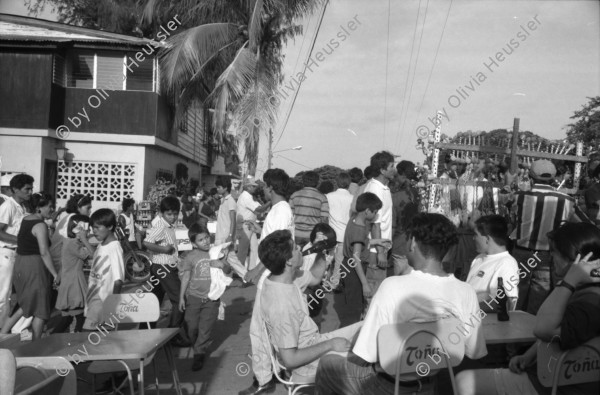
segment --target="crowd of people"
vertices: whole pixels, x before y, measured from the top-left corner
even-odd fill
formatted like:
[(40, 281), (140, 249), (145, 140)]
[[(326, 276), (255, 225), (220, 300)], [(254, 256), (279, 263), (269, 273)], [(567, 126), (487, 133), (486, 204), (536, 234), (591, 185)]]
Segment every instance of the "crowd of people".
[[(393, 394), (395, 381), (378, 364), (377, 333), (383, 325), (407, 322), (431, 322), (453, 317), (464, 323), (480, 311), (497, 311), (498, 279), (502, 280), (509, 310), (523, 310), (536, 315), (536, 338), (548, 342), (558, 337), (562, 348), (570, 349), (600, 335), (600, 274), (600, 231), (597, 226), (600, 197), (600, 166), (590, 175), (597, 180), (585, 191), (586, 212), (579, 207), (576, 199), (551, 187), (557, 172), (551, 161), (539, 160), (530, 165), (531, 187), (510, 192), (506, 215), (484, 215), (475, 207), (457, 224), (443, 214), (427, 212), (417, 189), (417, 169), (411, 161), (395, 162), (393, 154), (383, 151), (374, 154), (364, 172), (357, 168), (338, 174), (334, 182), (320, 182), (319, 174), (310, 170), (302, 175), (302, 185), (295, 184), (283, 169), (268, 169), (260, 181), (247, 176), (238, 191), (227, 178), (218, 178), (214, 192), (201, 192), (198, 196), (169, 194), (161, 200), (151, 227), (145, 232), (135, 225), (134, 200), (125, 198), (120, 215), (105, 207), (92, 212), (91, 198), (78, 194), (71, 197), (64, 209), (54, 210), (54, 198), (45, 192), (33, 193), (34, 178), (26, 174), (14, 175), (3, 187), (0, 206), (0, 330), (7, 334), (14, 326), (30, 328), (34, 340), (48, 332), (93, 331), (104, 323), (102, 305), (108, 294), (121, 293), (125, 280), (122, 243), (152, 252), (151, 278), (141, 288), (171, 302), (167, 326), (182, 329), (172, 344), (194, 348), (193, 371), (202, 369), (210, 350), (212, 329), (223, 307), (219, 300), (236, 275), (245, 287), (257, 286), (248, 335), (252, 350), (253, 384), (240, 395), (270, 393), (276, 387), (270, 355), (273, 348), (294, 383), (316, 383), (317, 394)], [(536, 344), (520, 355), (515, 348), (507, 345), (508, 369), (461, 371), (455, 378), (461, 394), (545, 394), (535, 373)], [(331, 292), (343, 296), (344, 305), (339, 309), (340, 329), (320, 334), (321, 307), (325, 293)], [(480, 360), (488, 353), (479, 321), (463, 338), (466, 357)], [(436, 378), (421, 378), (401, 382), (402, 392), (436, 393)], [(194, 250), (180, 255), (174, 227), (181, 217)], [(569, 388), (567, 393), (598, 393), (598, 382)], [(115, 237), (117, 226), (124, 230), (125, 240)], [(214, 234), (208, 231), (208, 222), (217, 222)], [(90, 268), (89, 277), (83, 273), (86, 263)]]

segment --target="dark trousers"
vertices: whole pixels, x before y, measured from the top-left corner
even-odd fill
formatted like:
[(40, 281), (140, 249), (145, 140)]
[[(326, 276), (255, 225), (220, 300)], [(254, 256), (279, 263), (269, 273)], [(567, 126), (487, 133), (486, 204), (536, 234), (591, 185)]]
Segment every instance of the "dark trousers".
[(211, 334), (213, 326), (217, 320), (220, 302), (220, 300), (213, 301), (206, 298), (201, 298), (190, 295), (186, 295), (185, 321), (188, 337), (193, 344), (194, 354), (206, 354), (208, 349), (212, 342)]
[(169, 322), (168, 327), (173, 328), (178, 328), (182, 325), (184, 317), (183, 313), (178, 310), (179, 298), (181, 283), (178, 275), (178, 271), (176, 267), (171, 267), (166, 265), (152, 264), (151, 269), (152, 276), (159, 279), (160, 284), (152, 288), (152, 292), (157, 296), (160, 305), (166, 292), (172, 305), (171, 312), (169, 316)]
[[(342, 326), (350, 325), (359, 321), (365, 309), (366, 304), (363, 295), (363, 288), (355, 268), (350, 267), (348, 263), (349, 258), (345, 257), (342, 262), (342, 267), (340, 271), (344, 270), (344, 267), (348, 268), (347, 276), (344, 280), (344, 297), (346, 305), (346, 314), (344, 317), (344, 322), (339, 324)], [(363, 265), (363, 270), (366, 270), (367, 264), (358, 263)]]

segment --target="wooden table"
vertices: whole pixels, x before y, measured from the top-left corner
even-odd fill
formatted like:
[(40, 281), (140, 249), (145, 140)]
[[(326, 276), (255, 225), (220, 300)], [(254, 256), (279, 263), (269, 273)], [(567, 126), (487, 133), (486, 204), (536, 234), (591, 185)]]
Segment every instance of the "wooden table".
[[(60, 356), (65, 358), (76, 365), (82, 362), (101, 361), (127, 360), (131, 359), (140, 361), (140, 383), (139, 388), (140, 394), (144, 395), (144, 360), (152, 356), (159, 348), (163, 347), (167, 356), (167, 360), (172, 371), (173, 381), (177, 394), (181, 395), (178, 373), (174, 362), (172, 349), (168, 342), (180, 331), (176, 328), (163, 328), (159, 329), (135, 330), (124, 330), (108, 332), (88, 332), (56, 334), (22, 345), (13, 349), (13, 354), (18, 360), (30, 358), (53, 356)], [(57, 371), (65, 368), (57, 366)]]
[(486, 344), (521, 343), (535, 342), (537, 340), (533, 333), (536, 320), (535, 316), (526, 312), (520, 311), (514, 311), (509, 313), (510, 321), (498, 321), (496, 313), (490, 313), (483, 319), (482, 328)]

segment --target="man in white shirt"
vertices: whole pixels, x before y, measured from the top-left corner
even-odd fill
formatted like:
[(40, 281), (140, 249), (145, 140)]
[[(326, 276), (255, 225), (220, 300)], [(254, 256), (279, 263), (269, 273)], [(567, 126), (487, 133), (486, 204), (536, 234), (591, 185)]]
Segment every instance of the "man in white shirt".
[[(335, 259), (333, 272), (331, 276), (332, 279), (339, 279), (339, 273), (343, 257), (343, 243), (346, 227), (350, 217), (350, 212), (353, 196), (348, 190), (351, 179), (348, 173), (343, 172), (338, 175), (336, 182), (339, 189), (326, 195), (329, 206), (329, 224), (334, 230), (336, 234), (337, 244), (335, 252)], [(338, 284), (337, 289), (342, 287)]]
[(259, 202), (255, 200), (253, 196), (256, 191), (258, 185), (253, 176), (248, 176), (245, 180), (244, 190), (239, 196), (237, 200), (237, 227), (239, 242), (237, 255), (241, 264), (245, 264), (249, 255), (249, 262), (247, 266), (249, 271), (255, 267), (258, 257), (258, 241), (257, 234), (250, 229), (246, 222), (251, 221), (253, 222), (257, 220), (257, 214), (265, 210), (268, 205), (262, 206)]
[[(429, 322), (454, 317), (464, 323), (460, 332), (465, 344), (465, 355), (472, 359), (479, 359), (487, 354), (480, 321), (486, 316), (479, 308), (476, 295), (471, 286), (444, 272), (441, 261), (451, 245), (456, 244), (458, 240), (456, 229), (449, 219), (439, 214), (420, 213), (413, 218), (408, 228), (410, 244), (408, 255), (409, 263), (414, 270), (409, 274), (387, 278), (383, 283), (373, 299), (351, 354), (347, 357), (336, 355), (327, 355), (321, 358), (316, 378), (317, 394), (367, 395), (371, 394), (394, 393), (394, 378), (384, 373), (378, 363), (377, 335), (381, 327), (388, 324), (407, 322)], [(404, 386), (414, 386), (413, 391), (425, 384), (417, 380), (413, 382), (405, 382)]]
[(10, 181), (14, 175), (15, 174), (6, 174), (1, 177), (0, 178), (0, 205), (5, 201), (11, 196), (12, 196), (12, 192), (10, 188)]
[(34, 178), (26, 174), (19, 174), (10, 179), (10, 187), (12, 191), (12, 196), (7, 199), (0, 207), (0, 325), (4, 325), (4, 323), (9, 314), (9, 300), (12, 289), (12, 277), (14, 264), (16, 257), (17, 237), (22, 221), (26, 214), (23, 204), (31, 198)]

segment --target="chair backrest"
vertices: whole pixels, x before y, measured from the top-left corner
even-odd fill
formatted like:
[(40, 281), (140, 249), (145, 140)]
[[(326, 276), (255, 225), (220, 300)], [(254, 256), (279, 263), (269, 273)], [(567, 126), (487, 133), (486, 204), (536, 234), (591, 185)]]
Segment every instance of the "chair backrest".
[(554, 392), (558, 386), (595, 382), (600, 381), (600, 337), (596, 337), (585, 343), (575, 348), (568, 350), (561, 350), (559, 342), (539, 342), (537, 352), (537, 372), (538, 378), (541, 384), (546, 387), (553, 387)]
[(271, 337), (266, 322), (263, 322), (263, 329), (264, 339), (268, 341), (267, 347), (269, 354), (269, 356), (273, 373), (279, 381), (285, 384), (292, 384), (291, 381), (288, 381), (281, 377), (280, 373), (282, 370), (284, 371), (288, 370), (279, 362), (277, 355), (277, 351), (275, 347), (271, 342)]
[(158, 320), (160, 315), (160, 307), (157, 297), (152, 293), (126, 293), (122, 294), (114, 294), (108, 295), (103, 305), (104, 327), (111, 326), (115, 327), (119, 324), (124, 323), (133, 323), (154, 322)]
[(17, 358), (16, 365), (14, 387), (9, 393), (19, 395), (44, 395), (48, 394), (67, 395), (76, 394), (77, 389), (76, 374), (74, 369), (70, 362), (63, 357), (36, 357), (34, 358)]
[(441, 369), (457, 366), (462, 360), (464, 356), (464, 337), (456, 328), (462, 324), (458, 319), (451, 318), (438, 321), (425, 323), (402, 323), (386, 325), (380, 328), (377, 338), (378, 355), (379, 363), (385, 372), (394, 377), (398, 376), (404, 381), (414, 380), (435, 374)]

